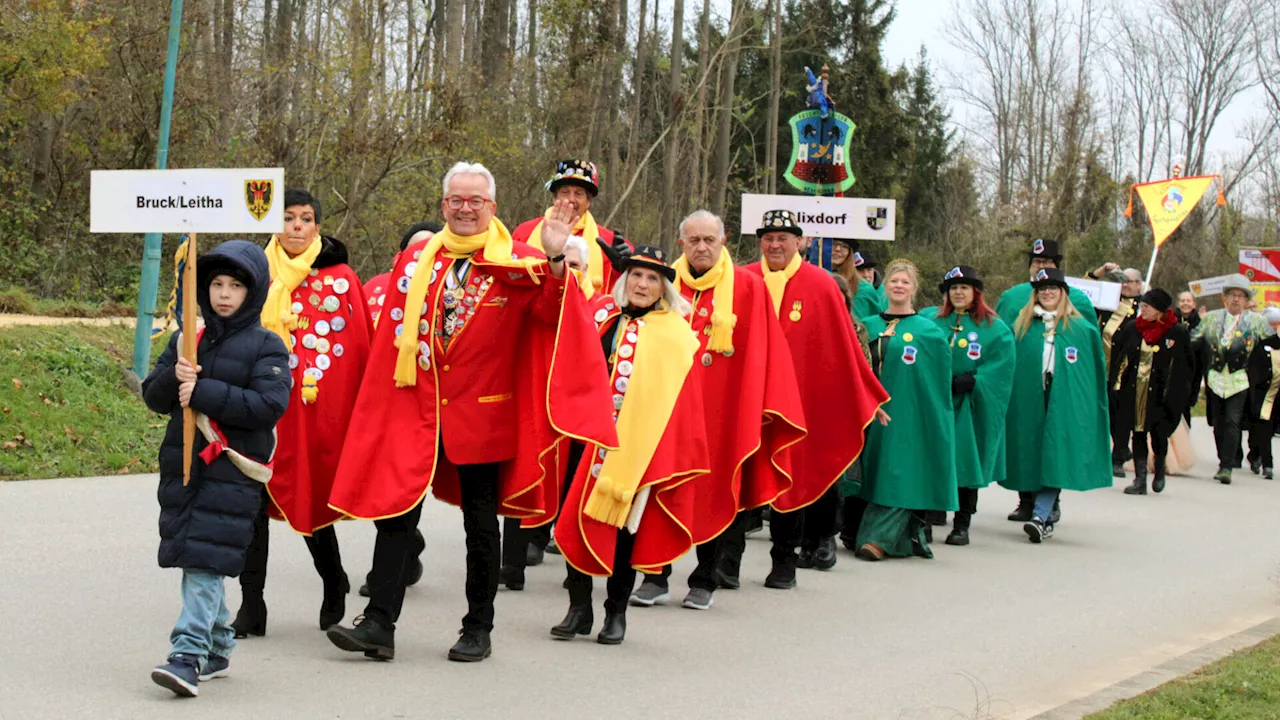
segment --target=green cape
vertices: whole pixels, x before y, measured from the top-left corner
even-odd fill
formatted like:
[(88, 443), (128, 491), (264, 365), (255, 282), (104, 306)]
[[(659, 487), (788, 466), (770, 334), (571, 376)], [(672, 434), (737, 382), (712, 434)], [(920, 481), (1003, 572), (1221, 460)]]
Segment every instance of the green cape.
[(958, 323), (963, 329), (956, 335), (957, 318), (955, 314), (940, 318), (936, 317), (937, 308), (929, 308), (920, 314), (933, 318), (949, 340), (956, 334), (952, 344), (951, 369), (953, 377), (973, 370), (977, 382), (970, 393), (953, 398), (956, 448), (955, 458), (958, 487), (981, 488), (1003, 479), (1005, 472), (1005, 425), (1015, 366), (1015, 350), (1012, 333), (1004, 322), (993, 316), (988, 324), (980, 325), (967, 315), (959, 316)]
[[(954, 510), (959, 507), (954, 462), (954, 429), (950, 396), (951, 367), (948, 340), (931, 320), (915, 315), (899, 321), (894, 336), (888, 338), (878, 376), (891, 398), (883, 409), (892, 417), (888, 427), (873, 421), (868, 428), (866, 445), (862, 454), (862, 483), (856, 494), (869, 502), (886, 507), (916, 510)], [(877, 315), (865, 319), (874, 354), (878, 336), (887, 328), (887, 322)], [(914, 357), (914, 363), (908, 364), (903, 357)]]
[(855, 293), (853, 315), (857, 318), (863, 318), (884, 312), (887, 308), (887, 301), (883, 292), (883, 288), (877, 288), (870, 282), (863, 280), (859, 282)]
[[(1009, 328), (1012, 329), (1022, 308), (1030, 302), (1032, 295), (1032, 287), (1030, 281), (1012, 287), (1005, 291), (1000, 297), (995, 307), (996, 312)], [(1072, 303), (1085, 319), (1096, 325), (1096, 310), (1087, 296), (1077, 288), (1069, 287), (1069, 296)]]
[(1054, 345), (1055, 367), (1048, 408), (1046, 412), (1043, 387), (1044, 323), (1037, 317), (1022, 339), (1016, 341), (1016, 364), (1006, 426), (1007, 472), (1000, 485), (1019, 492), (1053, 488), (1082, 491), (1111, 486), (1112, 482), (1106, 372), (1100, 334), (1095, 323), (1088, 319), (1072, 318), (1066, 329), (1057, 331)]

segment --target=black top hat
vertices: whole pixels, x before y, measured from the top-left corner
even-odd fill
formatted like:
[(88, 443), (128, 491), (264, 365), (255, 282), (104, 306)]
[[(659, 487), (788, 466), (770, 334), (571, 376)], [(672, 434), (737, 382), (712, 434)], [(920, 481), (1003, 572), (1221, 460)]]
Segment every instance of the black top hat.
[(797, 216), (792, 210), (768, 210), (764, 215), (760, 227), (756, 232), (757, 237), (761, 237), (767, 233), (780, 231), (792, 233), (797, 236), (803, 236), (804, 232), (798, 224)]
[(1061, 264), (1063, 259), (1058, 243), (1056, 241), (1040, 239), (1035, 239), (1032, 244), (1031, 248), (1028, 252), (1028, 260), (1039, 257), (1051, 259), (1057, 264)]
[(1171, 295), (1163, 289), (1157, 288), (1151, 288), (1141, 296), (1140, 301), (1150, 306), (1163, 313), (1171, 308), (1173, 304), (1173, 299)]
[(859, 250), (854, 253), (853, 259), (855, 267), (860, 270), (869, 269), (873, 269), (877, 267), (877, 263), (872, 256), (867, 250)]
[(561, 187), (565, 185), (577, 185), (584, 188), (594, 198), (598, 193), (599, 174), (596, 165), (592, 162), (574, 159), (558, 160), (556, 171), (552, 178), (547, 183), (545, 188), (554, 194)]
[(669, 281), (674, 282), (676, 277), (676, 270), (667, 262), (668, 254), (660, 248), (648, 245), (637, 245), (626, 262), (627, 269), (634, 267), (644, 267), (655, 270), (664, 276)]
[(1064, 272), (1057, 268), (1042, 268), (1036, 272), (1031, 284), (1037, 290), (1045, 287), (1056, 286), (1066, 289), (1069, 287), (1066, 281)]
[(939, 291), (945, 294), (953, 285), (962, 284), (968, 285), (980, 290), (984, 290), (984, 283), (979, 272), (974, 268), (962, 265), (954, 267), (945, 274), (943, 279), (939, 286)]

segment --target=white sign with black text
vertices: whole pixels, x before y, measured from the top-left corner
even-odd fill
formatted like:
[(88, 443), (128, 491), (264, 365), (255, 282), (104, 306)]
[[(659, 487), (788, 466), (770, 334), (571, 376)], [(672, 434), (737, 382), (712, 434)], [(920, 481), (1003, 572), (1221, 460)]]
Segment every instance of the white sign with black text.
[(1096, 310), (1114, 311), (1118, 308), (1121, 296), (1121, 284), (1076, 277), (1065, 277), (1068, 285), (1081, 291), (1087, 295)]
[(764, 214), (771, 210), (791, 210), (797, 214), (799, 224), (806, 236), (863, 240), (891, 241), (895, 239), (896, 219), (896, 201), (889, 199), (844, 198), (786, 195), (743, 194), (741, 233), (748, 235), (753, 234), (759, 227)]
[(90, 194), (91, 208), (90, 231), (94, 233), (224, 233), (267, 234), (279, 232), (283, 226), (284, 172), (282, 168), (241, 168), (237, 169), (106, 170), (92, 170)]

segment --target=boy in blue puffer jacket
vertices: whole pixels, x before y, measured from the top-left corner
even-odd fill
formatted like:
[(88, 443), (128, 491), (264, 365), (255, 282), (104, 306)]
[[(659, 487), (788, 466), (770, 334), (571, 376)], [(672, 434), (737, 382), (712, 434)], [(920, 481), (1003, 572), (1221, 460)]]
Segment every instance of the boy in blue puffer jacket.
[[(234, 643), (222, 579), (240, 575), (262, 500), (261, 485), (270, 479), (270, 464), (275, 448), (275, 425), (287, 408), (290, 379), (288, 353), (279, 337), (259, 324), (270, 281), (265, 251), (253, 243), (237, 240), (224, 243), (200, 258), (197, 264), (197, 298), (205, 323), (198, 344), (198, 364), (194, 366), (179, 356), (180, 333), (175, 335), (142, 386), (144, 399), (151, 411), (171, 415), (159, 452), (160, 566), (182, 568), (183, 610), (170, 636), (172, 646), (167, 663), (151, 672), (153, 681), (183, 697), (197, 696), (199, 681), (226, 676)], [(197, 433), (189, 485), (183, 485), (183, 411), (186, 406), (196, 411)]]

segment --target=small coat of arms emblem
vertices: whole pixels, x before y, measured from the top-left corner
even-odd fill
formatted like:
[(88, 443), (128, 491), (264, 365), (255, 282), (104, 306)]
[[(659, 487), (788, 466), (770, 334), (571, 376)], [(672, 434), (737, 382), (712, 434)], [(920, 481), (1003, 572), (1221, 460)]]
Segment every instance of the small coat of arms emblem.
[(270, 210), (273, 202), (274, 184), (273, 180), (246, 180), (244, 184), (246, 207), (251, 216), (260, 221), (264, 219)]
[(1065, 351), (1065, 357), (1068, 363), (1075, 364), (1078, 359), (1078, 352), (1077, 348), (1073, 347), (1067, 347)]
[(873, 206), (866, 209), (866, 221), (869, 228), (876, 231), (883, 230), (886, 226), (888, 222), (888, 207)]

